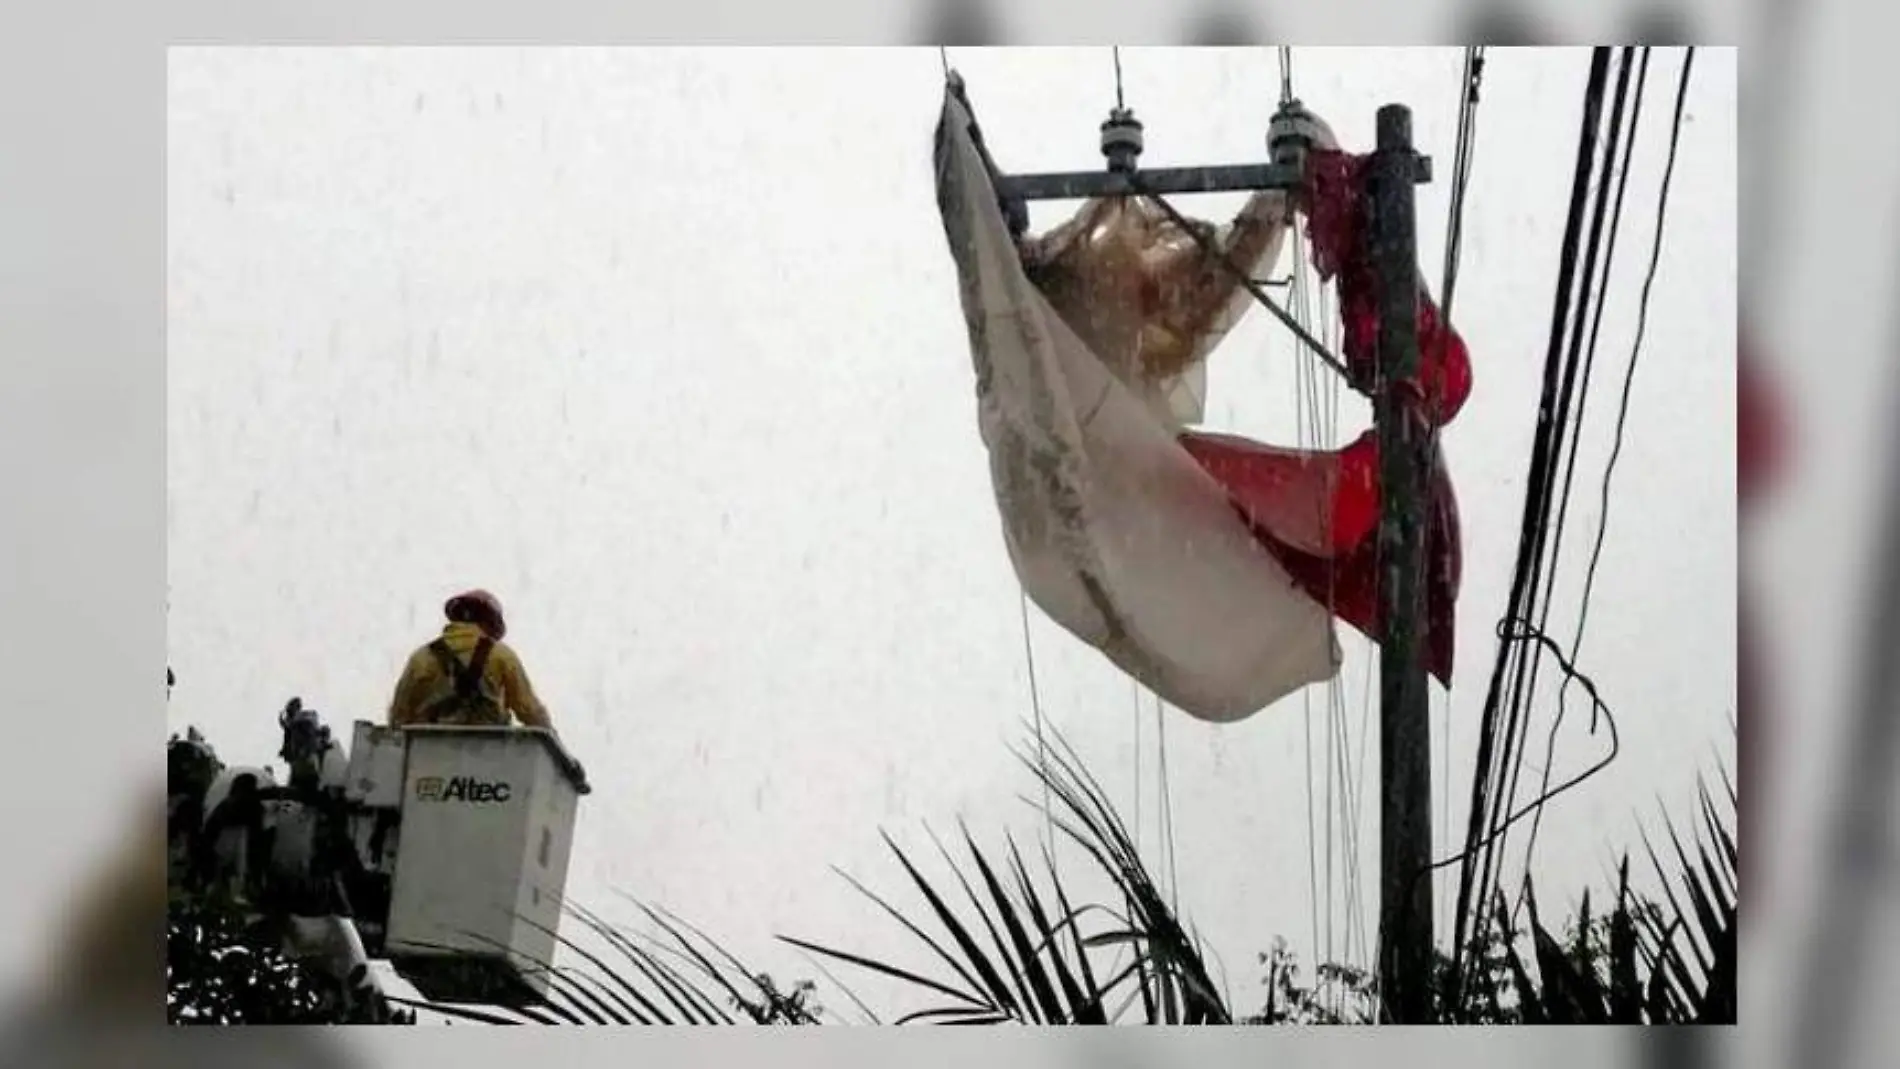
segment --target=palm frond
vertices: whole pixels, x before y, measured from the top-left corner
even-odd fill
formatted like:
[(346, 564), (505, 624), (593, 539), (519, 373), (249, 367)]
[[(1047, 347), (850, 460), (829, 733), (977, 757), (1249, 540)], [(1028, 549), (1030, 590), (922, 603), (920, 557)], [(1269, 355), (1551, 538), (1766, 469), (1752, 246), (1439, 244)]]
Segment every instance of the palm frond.
[[(1737, 1012), (1739, 855), (1732, 829), (1736, 811), (1734, 789), (1725, 768), (1721, 775), (1727, 787), (1727, 810), (1717, 809), (1716, 798), (1704, 781), (1698, 784), (1698, 822), (1692, 850), (1666, 812), (1663, 820), (1675, 863), (1667, 868), (1646, 833), (1644, 839), (1652, 865), (1662, 881), (1672, 914), (1664, 925), (1651, 924), (1651, 954), (1667, 977), (1673, 1020), (1683, 1023), (1734, 1024)], [(1687, 957), (1678, 947), (1687, 944)]]
[[(545, 1003), (501, 1009), (421, 1001), (402, 1004), (458, 1019), (487, 1024), (694, 1025), (731, 1025), (741, 1023), (727, 1007), (737, 1008), (749, 1024), (817, 1024), (819, 1011), (804, 1002), (805, 984), (789, 995), (778, 990), (768, 975), (748, 968), (740, 959), (692, 925), (666, 912), (629, 898), (660, 932), (660, 938), (633, 934), (585, 907), (563, 902), (563, 909), (604, 946), (606, 954), (525, 917), (520, 920), (551, 936), (559, 946), (576, 955), (586, 967), (559, 967), (544, 961), (528, 962), (528, 969), (544, 972), (550, 984)], [(436, 948), (453, 954), (454, 947)]]
[[(807, 940), (781, 936), (789, 944), (953, 1000), (906, 1015), (902, 1022), (965, 1023), (1010, 1021), (1033, 1024), (1110, 1023), (1137, 1000), (1151, 1023), (1232, 1023), (1232, 1014), (1209, 973), (1202, 946), (1183, 925), (1151, 875), (1109, 797), (1062, 734), (1044, 726), (1056, 744), (1033, 755), (1026, 745), (1011, 748), (1050, 798), (1043, 817), (1094, 864), (1087, 872), (1104, 877), (1123, 908), (1093, 902), (1077, 907), (1072, 879), (1059, 874), (1052, 849), (1044, 847), (1040, 879), (1034, 878), (1012, 836), (999, 858), (984, 850), (965, 826), (960, 857), (936, 842), (949, 876), (973, 916), (950, 907), (949, 898), (886, 833), (883, 837), (927, 907), (927, 915), (912, 920), (854, 880), (853, 884), (895, 918), (954, 974), (934, 979), (913, 969)], [(1131, 951), (1132, 961), (1118, 968), (1100, 954)], [(1108, 923), (1085, 923), (1099, 913)]]

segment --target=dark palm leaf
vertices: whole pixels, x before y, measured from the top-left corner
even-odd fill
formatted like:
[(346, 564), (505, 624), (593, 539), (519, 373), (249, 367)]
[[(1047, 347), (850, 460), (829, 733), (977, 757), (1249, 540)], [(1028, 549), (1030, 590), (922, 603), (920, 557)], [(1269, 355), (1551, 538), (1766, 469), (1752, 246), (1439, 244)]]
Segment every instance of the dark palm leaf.
[(1516, 989), (1520, 1010), (1526, 1023), (1533, 1024), (1549, 1023), (1544, 1000), (1533, 982), (1511, 935), (1513, 928), (1509, 907), (1499, 889), (1494, 906), (1495, 924), (1505, 937), (1504, 951), (1511, 978)]
[[(494, 1013), (463, 1006), (408, 999), (399, 996), (386, 996), (391, 1003), (417, 1010), (424, 1010), (447, 1017), (495, 1026), (520, 1026), (524, 1021)], [(517, 1010), (513, 1012), (530, 1019), (527, 1023), (551, 1024), (555, 1022), (544, 1019), (537, 1020), (535, 1015), (527, 1011)]]
[[(699, 993), (669, 964), (638, 944), (624, 931), (590, 913), (582, 915), (588, 926), (620, 953), (624, 962), (647, 981), (641, 1001), (657, 1015), (656, 1024), (708, 1025), (734, 1023), (709, 1000)], [(610, 975), (628, 989), (642, 990), (625, 971), (612, 970)], [(660, 1005), (662, 1001), (671, 1008), (670, 1013)]]
[[(1012, 875), (1037, 931), (1053, 933), (1047, 944), (1036, 949), (1037, 954), (1047, 954), (1067, 1007), (1066, 1017), (1080, 1024), (1107, 1024), (1106, 1013), (1099, 1001), (1083, 991), (1082, 983), (1078, 982), (1063, 954), (1060, 939), (1064, 925), (1073, 930), (1066, 917), (1062, 926), (1052, 924), (1035, 889), (1013, 840), (1010, 849), (1010, 862)], [(1093, 984), (1093, 979), (1088, 970), (1085, 956), (1079, 963), (1086, 983)]]
[(1644, 923), (1639, 936), (1652, 973), (1646, 1001), (1651, 1022), (1734, 1024), (1737, 1012), (1739, 858), (1732, 830), (1736, 800), (1732, 782), (1725, 768), (1721, 771), (1729, 804), (1726, 812), (1717, 809), (1715, 797), (1705, 782), (1698, 784), (1700, 825), (1692, 852), (1666, 813), (1663, 818), (1676, 865), (1666, 866), (1646, 832), (1643, 839), (1651, 862), (1662, 883), (1670, 912), (1642, 911)]
[(497, 1008), (403, 1001), (406, 1005), (458, 1019), (487, 1024), (739, 1024), (722, 1005), (722, 1000), (741, 1009), (752, 1023), (817, 1024), (817, 1015), (799, 996), (788, 998), (772, 985), (769, 977), (749, 969), (723, 947), (677, 917), (635, 901), (663, 938), (637, 937), (588, 910), (568, 903), (563, 908), (612, 951), (612, 958), (524, 917), (523, 921), (548, 934), (583, 961), (588, 968), (558, 968), (544, 961), (530, 964), (548, 975), (550, 986), (546, 1002), (536, 1006)]
[(1145, 936), (1138, 953), (1150, 968), (1143, 971), (1153, 982), (1161, 1003), (1159, 1019), (1167, 1023), (1231, 1023), (1232, 1017), (1207, 970), (1202, 950), (1186, 933), (1169, 902), (1149, 874), (1113, 804), (1064, 737), (1057, 731), (1056, 765), (1038, 764), (1024, 748), (1017, 751), (1018, 759), (1047, 786), (1050, 795), (1059, 800), (1073, 821), (1054, 820), (1057, 826), (1098, 860), (1098, 864), (1120, 885), (1137, 930)]
[(1607, 1016), (1601, 990), (1592, 972), (1586, 972), (1566, 956), (1562, 947), (1543, 925), (1537, 908), (1535, 894), (1527, 885), (1526, 892), (1534, 950), (1542, 983), (1539, 993), (1544, 1020), (1557, 1024), (1602, 1024)]
[(1630, 914), (1632, 903), (1628, 885), (1629, 861), (1626, 855), (1619, 865), (1617, 905), (1611, 916), (1610, 929), (1610, 1018), (1613, 1023), (1627, 1025), (1642, 1024), (1643, 1000), (1637, 965), (1637, 940), (1635, 923)]
[[(1002, 997), (1002, 1008), (1037, 1024), (1049, 1023), (1038, 1012), (1044, 1008), (1031, 995), (1024, 975), (1035, 967), (1031, 955), (1025, 955), (1021, 949), (1005, 941), (997, 928), (996, 920), (963, 871), (957, 867), (949, 852), (933, 834), (933, 839), (950, 870), (954, 873), (989, 936), (990, 945), (994, 947), (1000, 968), (991, 963), (990, 967), (998, 978), (1006, 971), (1010, 982), (1006, 987), (999, 979), (996, 990)], [(994, 882), (987, 865), (965, 829), (965, 836), (976, 864), (994, 889)], [(1008, 914), (1011, 907), (1006, 897), (993, 890), (992, 907), (1000, 914)]]
[[(871, 895), (945, 962), (965, 986), (961, 991), (952, 980), (926, 978), (913, 970), (807, 941), (785, 938), (792, 945), (951, 997), (955, 1002), (909, 1014), (904, 1022), (967, 1023), (1006, 1021), (1053, 1024), (1108, 1023), (1138, 999), (1147, 1021), (1158, 1023), (1231, 1023), (1232, 1017), (1209, 974), (1203, 948), (1186, 930), (1149, 873), (1111, 801), (1058, 732), (1055, 745), (1037, 757), (1020, 747), (1015, 754), (1038, 779), (1050, 801), (1044, 818), (1093, 863), (1092, 871), (1107, 878), (1123, 905), (1122, 913), (1096, 903), (1075, 907), (1072, 888), (1058, 873), (1053, 854), (1045, 847), (1040, 890), (1012, 838), (1000, 865), (963, 829), (966, 862), (937, 846), (975, 916), (968, 919), (949, 907), (947, 899), (886, 834), (885, 839), (928, 906), (936, 936)], [(1119, 968), (1096, 956), (1126, 950), (1133, 959)], [(1085, 923), (1093, 914), (1105, 915), (1108, 925)]]

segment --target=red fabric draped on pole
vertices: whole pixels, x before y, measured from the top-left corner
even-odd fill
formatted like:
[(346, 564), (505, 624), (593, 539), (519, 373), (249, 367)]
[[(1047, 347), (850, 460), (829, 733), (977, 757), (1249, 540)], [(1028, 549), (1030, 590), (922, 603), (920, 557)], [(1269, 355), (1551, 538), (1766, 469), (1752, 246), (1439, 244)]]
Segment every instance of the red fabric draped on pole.
[[(1335, 452), (1280, 449), (1229, 436), (1186, 431), (1179, 441), (1225, 490), (1257, 538), (1311, 597), (1329, 606), (1336, 616), (1376, 641), (1383, 634), (1379, 593), (1379, 444), (1374, 430)], [(1310, 156), (1306, 215), (1315, 264), (1322, 279), (1336, 280), (1343, 325), (1343, 358), (1357, 387), (1372, 390), (1378, 385), (1378, 292), (1375, 266), (1365, 238), (1365, 172), (1369, 157), (1316, 149)], [(1427, 508), (1427, 669), (1449, 687), (1455, 652), (1455, 604), (1461, 576), (1461, 539), (1456, 497), (1441, 455), (1434, 449)], [(1400, 387), (1436, 431), (1453, 419), (1471, 393), (1472, 379), (1467, 347), (1421, 286), (1418, 316), (1419, 365)]]

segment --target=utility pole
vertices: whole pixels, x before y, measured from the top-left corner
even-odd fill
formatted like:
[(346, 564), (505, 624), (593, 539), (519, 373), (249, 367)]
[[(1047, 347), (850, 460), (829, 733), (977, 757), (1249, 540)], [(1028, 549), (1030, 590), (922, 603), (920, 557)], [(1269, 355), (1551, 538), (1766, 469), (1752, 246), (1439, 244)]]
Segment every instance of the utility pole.
[(1424, 580), (1428, 429), (1418, 400), (1402, 387), (1419, 367), (1415, 187), (1415, 161), (1410, 108), (1392, 103), (1377, 112), (1377, 148), (1369, 165), (1370, 239), (1380, 284), (1379, 376), (1373, 399), (1380, 446), (1381, 516), (1378, 539), (1381, 568), (1381, 897), (1378, 975), (1385, 1020), (1405, 1024), (1429, 1023), (1432, 1017), (1433, 914), (1430, 866), (1430, 744), (1425, 657)]

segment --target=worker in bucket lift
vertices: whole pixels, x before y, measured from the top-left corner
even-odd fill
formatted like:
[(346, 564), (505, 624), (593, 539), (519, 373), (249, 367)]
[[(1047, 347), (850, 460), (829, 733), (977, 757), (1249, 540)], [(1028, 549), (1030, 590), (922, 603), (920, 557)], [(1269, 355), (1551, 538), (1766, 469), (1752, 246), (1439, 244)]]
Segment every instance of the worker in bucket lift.
[(502, 641), (507, 629), (500, 601), (485, 590), (473, 590), (450, 597), (443, 608), (448, 621), (439, 637), (413, 652), (397, 685), (389, 710), (388, 723), (395, 728), (414, 724), (509, 725), (512, 716), (526, 726), (553, 729), (546, 709), (536, 696), (517, 654)]

